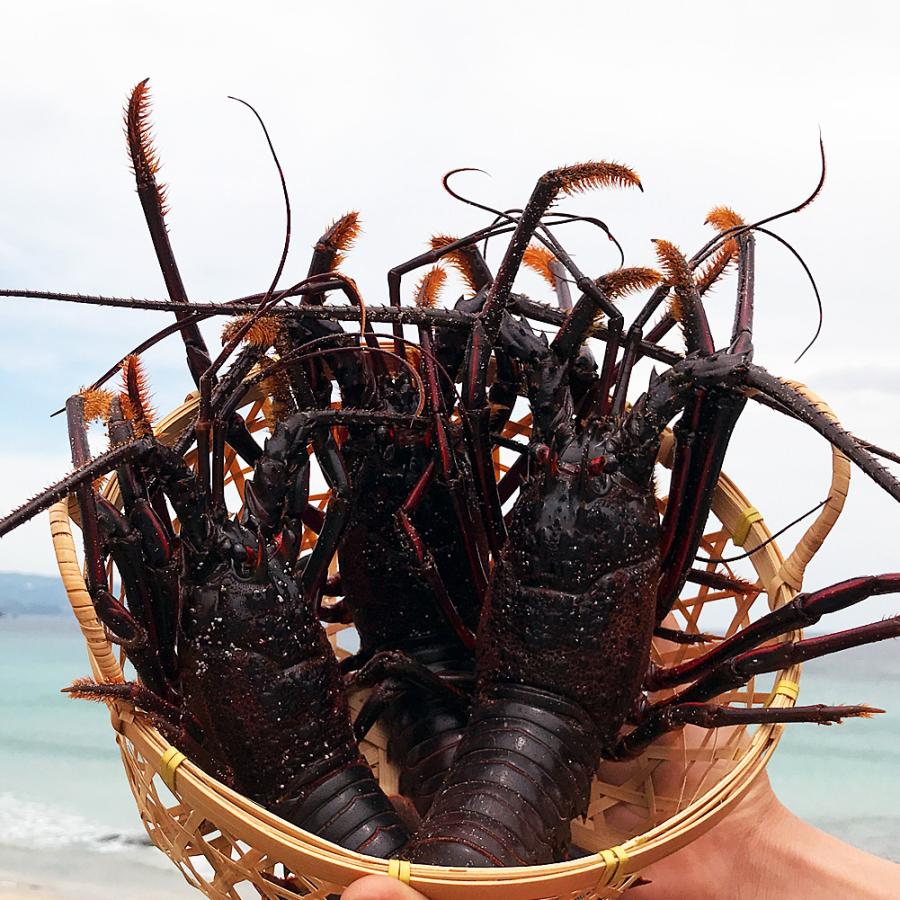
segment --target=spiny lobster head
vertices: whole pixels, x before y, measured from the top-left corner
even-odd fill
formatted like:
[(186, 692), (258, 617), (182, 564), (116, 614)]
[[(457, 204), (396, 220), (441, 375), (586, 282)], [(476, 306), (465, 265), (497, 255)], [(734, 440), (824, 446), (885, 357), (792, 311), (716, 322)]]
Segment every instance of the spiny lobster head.
[(548, 493), (557, 490), (556, 485), (563, 486), (574, 502), (587, 506), (595, 502), (606, 502), (604, 498), (623, 492), (627, 495), (653, 493), (653, 469), (658, 451), (658, 440), (645, 440), (630, 418), (596, 420), (583, 429), (564, 430), (552, 445), (540, 444), (534, 448), (535, 459), (542, 470), (543, 490)]
[(510, 545), (517, 548), (517, 565), (526, 576), (558, 590), (577, 592), (589, 590), (599, 576), (635, 561), (652, 558), (659, 539), (659, 522), (652, 476), (655, 455), (648, 452), (646, 469), (627, 455), (629, 447), (619, 422), (606, 421), (574, 433), (563, 442), (533, 445), (535, 461), (510, 525)]
[[(348, 458), (359, 456), (371, 461), (378, 460), (379, 469), (391, 468), (404, 469), (408, 466), (410, 454), (421, 454), (428, 453), (423, 432), (393, 424), (356, 424), (341, 429), (340, 440), (342, 451)], [(413, 419), (417, 414), (420, 392), (405, 369), (396, 373), (383, 372), (377, 375), (374, 382), (375, 388), (368, 398), (365, 408), (381, 413)]]
[[(188, 638), (214, 631), (219, 634), (232, 633), (237, 636), (257, 617), (272, 616), (273, 624), (289, 611), (295, 616), (302, 605), (297, 582), (290, 575), (290, 548), (282, 533), (270, 538), (262, 537), (251, 517), (245, 523), (230, 520), (216, 527), (205, 560), (206, 566), (192, 572), (194, 552), (188, 550), (182, 577), (183, 594), (182, 625)], [(273, 634), (281, 627), (276, 625)]]

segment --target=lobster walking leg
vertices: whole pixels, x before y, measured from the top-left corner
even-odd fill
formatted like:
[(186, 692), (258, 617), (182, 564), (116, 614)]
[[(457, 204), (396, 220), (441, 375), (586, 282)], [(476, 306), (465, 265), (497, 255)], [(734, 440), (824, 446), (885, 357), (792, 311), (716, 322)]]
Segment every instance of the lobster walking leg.
[(80, 679), (61, 691), (75, 698), (96, 700), (111, 699), (120, 700), (144, 710), (153, 717), (154, 724), (171, 740), (182, 747), (186, 744), (190, 747), (192, 758), (198, 761), (211, 762), (202, 747), (203, 735), (198, 719), (183, 707), (166, 700), (153, 690), (135, 682), (115, 683), (99, 683), (86, 679)]
[(715, 667), (752, 648), (795, 629), (808, 627), (819, 622), (823, 615), (847, 608), (873, 596), (900, 591), (900, 574), (885, 575), (854, 578), (814, 592), (799, 594), (787, 604), (767, 614), (732, 637), (720, 643), (711, 651), (679, 665), (651, 669), (645, 682), (645, 689), (655, 691), (691, 681)]
[(603, 753), (608, 760), (620, 761), (632, 758), (641, 754), (651, 742), (665, 733), (690, 724), (709, 729), (730, 726), (742, 726), (758, 724), (797, 723), (813, 723), (823, 725), (839, 723), (845, 718), (856, 717), (867, 717), (884, 711), (863, 705), (835, 706), (822, 705), (761, 709), (740, 709), (708, 703), (685, 703), (667, 707), (654, 713), (642, 724), (612, 748)]
[[(830, 723), (846, 716), (866, 716), (883, 711), (866, 706), (822, 707), (799, 707), (792, 710), (772, 709), (729, 710), (704, 703), (710, 698), (743, 685), (754, 675), (770, 672), (846, 649), (900, 636), (900, 616), (875, 623), (824, 636), (770, 646), (747, 652), (721, 662), (693, 684), (665, 700), (647, 707), (638, 726), (603, 753), (608, 759), (620, 759), (635, 755), (663, 733), (688, 722), (714, 728), (721, 724), (746, 724), (787, 721)], [(690, 718), (693, 707), (707, 707), (702, 716), (713, 710), (724, 710), (713, 714), (708, 725)]]
[[(394, 650), (377, 653), (345, 680), (349, 689), (376, 685), (375, 689), (366, 699), (354, 723), (354, 729), (358, 740), (362, 739), (383, 713), (412, 686), (458, 710), (466, 711), (471, 700), (468, 693), (450, 682), (461, 680), (452, 673), (438, 674), (418, 660), (403, 652)], [(463, 682), (472, 682), (471, 673), (462, 677)]]

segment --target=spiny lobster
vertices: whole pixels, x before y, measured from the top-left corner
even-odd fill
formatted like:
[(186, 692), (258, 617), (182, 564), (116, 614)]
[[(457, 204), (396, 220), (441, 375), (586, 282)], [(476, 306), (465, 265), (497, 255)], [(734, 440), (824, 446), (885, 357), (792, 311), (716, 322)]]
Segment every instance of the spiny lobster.
[[(472, 681), (471, 635), (477, 624), (486, 583), (487, 543), (478, 517), (469, 512), (474, 505), (464, 437), (459, 423), (450, 423), (447, 410), (453, 408), (454, 341), (438, 327), (434, 342), (429, 328), (420, 325), (419, 346), (395, 336), (393, 354), (348, 353), (293, 365), (290, 354), (312, 342), (334, 344), (348, 338), (338, 322), (298, 319), (273, 327), (269, 341), (288, 364), (277, 394), (288, 408), (313, 402), (321, 410), (331, 401), (331, 378), (340, 387), (341, 409), (365, 409), (415, 418), (419, 394), (409, 374), (417, 374), (426, 396), (427, 428), (413, 429), (355, 422), (339, 428), (337, 450), (350, 488), (346, 524), (334, 545), (339, 571), (324, 587), (324, 592), (344, 599), (319, 611), (324, 619), (353, 622), (360, 638), (360, 651), (343, 664), (352, 685), (379, 683), (355, 722), (360, 737), (383, 715), (391, 738), (387, 750), (400, 769), (400, 791), (423, 813), (445, 773), (464, 724), (464, 686)], [(336, 271), (336, 258), (348, 248), (358, 228), (355, 212), (339, 219), (318, 241), (308, 277)], [(430, 309), (445, 276), (437, 267), (425, 276), (416, 293), (416, 307)], [(378, 349), (377, 339), (367, 330), (370, 347)]]
[[(669, 612), (693, 561), (731, 432), (750, 390), (761, 392), (783, 410), (809, 424), (898, 500), (900, 484), (858, 443), (783, 382), (752, 362), (754, 228), (762, 224), (731, 223), (705, 251), (726, 246), (738, 259), (738, 296), (731, 340), (717, 351), (691, 267), (673, 244), (656, 242), (666, 277), (629, 329), (621, 362), (616, 362), (622, 318), (602, 284), (585, 278), (555, 241), (554, 252), (583, 292), (551, 342), (509, 318), (512, 281), (530, 239), (554, 198), (600, 176), (597, 164), (551, 171), (541, 178), (521, 216), (469, 342), (469, 364), (485, 372), (490, 347), (500, 344), (525, 366), (533, 424), (520, 493), (510, 519), (508, 537), (495, 563), (478, 637), (476, 694), (469, 723), (452, 767), (430, 811), (403, 855), (414, 862), (466, 866), (531, 865), (562, 859), (568, 848), (571, 819), (587, 812), (591, 778), (599, 761), (631, 758), (662, 733), (687, 723), (710, 727), (767, 722), (832, 722), (876, 712), (866, 706), (735, 709), (708, 701), (759, 674), (842, 649), (900, 635), (900, 617), (824, 637), (759, 647), (765, 642), (875, 594), (900, 590), (900, 573), (853, 579), (797, 598), (689, 663), (665, 669), (649, 665), (650, 639)], [(671, 316), (681, 324), (688, 353), (683, 359), (650, 379), (648, 390), (628, 409), (625, 393), (648, 318), (671, 291)], [(609, 334), (595, 402), (578, 409), (571, 385), (570, 370), (599, 308), (609, 316)], [(662, 523), (657, 512), (653, 473), (663, 431), (676, 416), (676, 452), (668, 507)], [(679, 688), (665, 700), (650, 703), (644, 691)], [(483, 398), (469, 394), (463, 399), (474, 407)]]
[[(146, 81), (137, 86), (126, 111), (126, 130), (139, 195), (200, 392), (200, 413), (179, 446), (170, 448), (153, 437), (136, 357), (126, 361), (126, 391), (119, 397), (93, 388), (70, 398), (66, 405), (74, 473), (0, 522), (0, 535), (72, 491), (77, 497), (84, 540), (87, 584), (98, 615), (113, 639), (126, 647), (141, 683), (97, 684), (81, 679), (70, 690), (76, 697), (122, 699), (139, 706), (191, 758), (253, 800), (298, 825), (346, 847), (377, 856), (392, 856), (404, 843), (408, 833), (360, 754), (351, 725), (340, 668), (318, 618), (318, 601), (336, 541), (346, 519), (348, 485), (332, 431), (334, 425), (360, 424), (412, 428), (409, 415), (294, 409), (279, 422), (261, 449), (235, 413), (248, 387), (245, 377), (262, 352), (251, 344), (219, 381), (215, 375), (227, 353), (213, 363), (191, 314), (165, 228), (165, 197), (155, 178), (157, 159), (148, 134)], [(310, 445), (333, 492), (314, 552), (297, 567), (298, 539), (308, 508)], [(255, 464), (246, 488), (247, 506), (236, 519), (228, 515), (224, 499), (224, 458), (226, 441)], [(91, 460), (85, 424), (97, 416), (108, 420), (111, 450)], [(125, 509), (121, 511), (95, 492), (94, 479), (116, 473)], [(112, 558), (123, 582), (127, 607), (108, 590), (105, 557)], [(199, 471), (193, 472), (182, 459), (183, 448), (196, 437)], [(225, 344), (228, 352), (259, 322), (244, 321)], [(177, 534), (169, 518), (169, 503), (181, 522)]]
[[(357, 755), (337, 668), (316, 618), (333, 556), (340, 556), (345, 608), (364, 625), (371, 593), (364, 552), (353, 554), (352, 524), (391, 523), (388, 550), (421, 603), (409, 608), (425, 616), (424, 634), (470, 644), (479, 580), (489, 550), (495, 563), (476, 641), (477, 682), (468, 726), (449, 774), (421, 829), (404, 852), (412, 861), (469, 865), (534, 865), (564, 856), (571, 818), (585, 810), (592, 771), (600, 758), (625, 759), (667, 729), (689, 722), (707, 726), (764, 721), (832, 721), (873, 711), (863, 706), (739, 711), (707, 702), (753, 674), (899, 633), (898, 619), (822, 638), (758, 648), (761, 643), (870, 595), (900, 588), (900, 574), (857, 579), (798, 598), (686, 665), (661, 670), (649, 666), (649, 645), (689, 572), (729, 437), (750, 390), (815, 428), (899, 500), (900, 487), (866, 449), (752, 361), (754, 233), (769, 220), (746, 225), (720, 216), (721, 234), (688, 263), (670, 243), (657, 243), (666, 277), (626, 334), (614, 296), (649, 277), (624, 270), (594, 281), (578, 269), (543, 220), (556, 196), (606, 184), (639, 184), (633, 171), (603, 162), (549, 171), (524, 209), (499, 215), (501, 222), (456, 241), (436, 241), (432, 251), (390, 271), (389, 292), (396, 308), (401, 273), (456, 252), (480, 267), (475, 241), (505, 231), (513, 235), (495, 278), (479, 267), (479, 290), (452, 315), (426, 310), (364, 310), (352, 282), (335, 271), (334, 257), (346, 247), (346, 217), (322, 237), (307, 279), (283, 292), (269, 291), (240, 303), (188, 306), (168, 241), (147, 128), (144, 83), (134, 94), (127, 123), (141, 199), (173, 304), (95, 299), (114, 305), (175, 310), (199, 391), (201, 413), (174, 449), (163, 447), (148, 432), (135, 370), (124, 398), (106, 398), (113, 450), (88, 462), (84, 405), (94, 395), (76, 396), (67, 405), (76, 472), (0, 523), (0, 535), (70, 491), (77, 493), (84, 529), (89, 584), (99, 616), (136, 662), (142, 685), (77, 685), (84, 696), (121, 696), (139, 704), (201, 763), (269, 807), (329, 839), (382, 856), (399, 852), (406, 833)], [(363, 716), (363, 726), (389, 705), (398, 683), (413, 684), (452, 705), (461, 699), (439, 672), (397, 655), (396, 637), (375, 620), (363, 647), (367, 678), (390, 677)], [(515, 275), (536, 233), (554, 252), (555, 287), (567, 271), (583, 295), (569, 310), (546, 311), (511, 293)], [(736, 256), (740, 272), (735, 326), (727, 348), (716, 351), (700, 297), (704, 278), (713, 278)], [(505, 488), (496, 486), (490, 455), (519, 387), (529, 396), (534, 432)], [(250, 385), (264, 381), (279, 395), (274, 432), (262, 449), (236, 413)], [(395, 323), (393, 354), (363, 325), (364, 347), (335, 324), (346, 314), (312, 299), (339, 289), (360, 307), (356, 318)], [(234, 521), (225, 514), (223, 472), (226, 442), (255, 467), (244, 513)], [(659, 522), (651, 477), (662, 431), (676, 416), (676, 458), (666, 516)], [(689, 352), (681, 359), (642, 337), (648, 319), (671, 292), (670, 312), (648, 339), (678, 320)], [(195, 323), (213, 313), (250, 313), (227, 332), (224, 352), (212, 363)], [(643, 353), (672, 363), (629, 410), (625, 398), (633, 366)], [(325, 517), (308, 505), (310, 446), (333, 493)], [(125, 515), (93, 494), (91, 480), (115, 469), (122, 487)], [(432, 518), (465, 535), (462, 503), (471, 503), (475, 536), (461, 545), (427, 532)], [(467, 564), (443, 567), (472, 577), (448, 586), (424, 571), (442, 553)], [(128, 610), (108, 592), (102, 562), (106, 550), (123, 576)], [(601, 334), (607, 346), (598, 372), (581, 349), (588, 334)], [(475, 498), (454, 491), (455, 466), (472, 468)], [(561, 326), (551, 343), (536, 335), (522, 314)], [(298, 558), (303, 523), (320, 533), (311, 556)], [(405, 320), (420, 325), (420, 348), (410, 349), (400, 327)], [(651, 704), (643, 691), (684, 685), (671, 699)], [(197, 439), (199, 473), (187, 469), (180, 454)], [(459, 425), (449, 420), (457, 379), (463, 383)], [(521, 491), (509, 519), (501, 514), (503, 493)], [(251, 336), (229, 371), (216, 381), (224, 359)], [(344, 410), (329, 410), (332, 377), (339, 385)], [(178, 538), (168, 521), (167, 500), (182, 520)], [(282, 311), (275, 303), (300, 294), (302, 306)], [(716, 252), (698, 285), (691, 270)], [(433, 784), (418, 796), (426, 807)], [(262, 358), (273, 345), (280, 359)]]

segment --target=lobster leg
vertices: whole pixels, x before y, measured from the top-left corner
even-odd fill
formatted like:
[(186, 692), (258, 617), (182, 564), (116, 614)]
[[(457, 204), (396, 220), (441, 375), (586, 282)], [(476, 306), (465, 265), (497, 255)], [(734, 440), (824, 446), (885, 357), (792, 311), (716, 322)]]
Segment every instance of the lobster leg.
[[(98, 521), (104, 544), (114, 561), (122, 581), (129, 612), (135, 617), (147, 636), (144, 642), (129, 647), (128, 655), (143, 684), (159, 696), (171, 699), (173, 671), (163, 663), (154, 617), (156, 597), (152, 587), (146, 583), (144, 576), (148, 569), (141, 550), (141, 537), (126, 517), (102, 497), (97, 497)], [(174, 652), (174, 644), (169, 649)]]
[(603, 754), (606, 759), (617, 761), (630, 759), (640, 755), (648, 744), (665, 733), (689, 724), (705, 728), (778, 723), (814, 723), (824, 725), (839, 723), (846, 717), (867, 717), (883, 711), (863, 705), (835, 706), (818, 705), (782, 708), (752, 709), (733, 708), (712, 703), (682, 703), (654, 712), (639, 726)]
[(460, 615), (455, 604), (449, 594), (438, 569), (433, 555), (422, 539), (406, 512), (401, 509), (395, 515), (397, 533), (415, 563), (418, 574), (429, 587), (444, 618), (465, 647), (471, 650), (475, 645), (475, 635)]
[[(397, 700), (409, 697), (410, 688), (416, 688), (433, 700), (447, 707), (451, 714), (458, 713), (467, 714), (471, 699), (469, 694), (451, 683), (452, 675), (439, 675), (427, 666), (402, 651), (384, 651), (374, 655), (358, 670), (346, 677), (347, 689), (375, 686), (363, 704), (353, 725), (357, 740), (362, 740), (378, 720), (391, 709)], [(464, 681), (471, 682), (471, 673), (460, 677)]]
[(487, 535), (491, 551), (496, 557), (507, 537), (493, 469), (490, 434), (490, 408), (488, 404), (485, 378), (492, 350), (492, 345), (484, 328), (479, 320), (473, 326), (464, 361), (462, 403), (466, 410), (465, 424), (470, 430), (470, 443), (473, 448), (472, 460), (481, 514), (487, 528)]
[(770, 672), (846, 649), (900, 636), (900, 616), (825, 636), (769, 646), (747, 652), (723, 661), (692, 685), (663, 701), (648, 706), (639, 725), (604, 754), (608, 759), (624, 759), (638, 754), (661, 734), (687, 723), (710, 727), (723, 725), (797, 721), (829, 724), (846, 716), (866, 716), (882, 711), (866, 706), (828, 706), (798, 707), (791, 709), (752, 709), (736, 710), (705, 703), (708, 699), (741, 686), (755, 675)]
[[(396, 702), (407, 697), (409, 693), (408, 686), (399, 680), (392, 677), (385, 676), (374, 688), (367, 697), (353, 723), (354, 734), (357, 742), (361, 742), (384, 714), (393, 707)], [(352, 687), (352, 681), (348, 686)]]
[(824, 615), (847, 608), (873, 596), (900, 591), (900, 574), (892, 573), (884, 575), (854, 578), (812, 593), (801, 593), (784, 606), (767, 614), (732, 637), (720, 643), (711, 651), (679, 665), (652, 670), (645, 681), (644, 688), (653, 691), (692, 681), (717, 667), (735, 659), (739, 655), (792, 630), (815, 625)]
[[(304, 600), (313, 602), (318, 607), (323, 586), (327, 577), (328, 567), (337, 549), (348, 520), (350, 511), (350, 483), (342, 456), (329, 429), (316, 429), (313, 438), (316, 455), (331, 491), (324, 522), (301, 578)], [(305, 456), (305, 446), (299, 451)]]
[(657, 626), (653, 632), (654, 636), (676, 644), (689, 645), (714, 642), (721, 639), (713, 635), (701, 633), (688, 633), (675, 628), (670, 628), (662, 626)]
[(79, 679), (67, 688), (63, 688), (62, 692), (81, 699), (102, 700), (120, 700), (154, 715), (158, 720), (167, 723), (169, 732), (173, 731), (182, 737), (188, 737), (193, 743), (202, 744), (203, 733), (199, 721), (189, 712), (182, 707), (168, 701), (143, 685), (132, 682), (118, 683), (108, 683), (94, 682), (89, 679)]
[[(435, 454), (436, 468), (429, 466), (426, 472), (439, 472), (446, 485), (469, 567), (476, 608), (472, 613), (469, 629), (475, 629), (487, 586), (486, 565), (486, 551), (487, 539), (480, 520), (473, 523), (469, 515), (470, 503), (466, 493), (463, 474), (451, 448), (443, 411), (443, 396), (440, 390), (430, 334), (427, 328), (420, 327), (419, 332), (426, 378), (426, 392), (432, 413), (432, 432), (436, 445)], [(402, 513), (408, 516), (423, 495), (423, 489), (416, 485), (402, 508)], [(404, 530), (408, 532), (408, 523), (402, 523)]]
[[(131, 614), (108, 590), (97, 513), (97, 498), (89, 479), (74, 487), (81, 517), (85, 557), (86, 583), (99, 618), (115, 637), (117, 642), (125, 646), (137, 646), (146, 642), (146, 631)], [(76, 394), (67, 401), (66, 408), (73, 465), (79, 468), (84, 467), (91, 457), (85, 424), (85, 399)]]
[(376, 653), (358, 670), (348, 677), (347, 685), (350, 689), (370, 686), (389, 678), (407, 683), (439, 696), (448, 702), (465, 709), (470, 705), (470, 696), (463, 690), (452, 685), (449, 678), (439, 676), (427, 666), (402, 651), (391, 650)]

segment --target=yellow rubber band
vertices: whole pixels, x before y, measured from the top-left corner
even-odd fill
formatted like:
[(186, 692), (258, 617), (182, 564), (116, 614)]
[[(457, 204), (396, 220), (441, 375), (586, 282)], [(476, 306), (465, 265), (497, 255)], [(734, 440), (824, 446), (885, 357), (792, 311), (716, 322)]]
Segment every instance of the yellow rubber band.
[(626, 864), (629, 858), (627, 853), (620, 844), (613, 847), (599, 852), (598, 854), (604, 863), (604, 869), (598, 887), (611, 885), (620, 873), (620, 869)]
[(387, 873), (389, 877), (393, 877), (407, 885), (410, 885), (410, 877), (411, 865), (409, 861), (394, 858), (389, 860)]
[(773, 696), (783, 695), (795, 701), (799, 698), (799, 683), (788, 679), (781, 679), (775, 686), (772, 692)]
[(744, 543), (748, 537), (751, 526), (757, 522), (762, 521), (763, 517), (755, 507), (749, 506), (742, 511), (740, 518), (732, 534), (732, 540), (735, 545), (743, 547)]
[(184, 754), (179, 751), (174, 747), (170, 746), (164, 753), (161, 758), (160, 763), (159, 773), (164, 783), (171, 791), (175, 791), (175, 771), (186, 758)]

